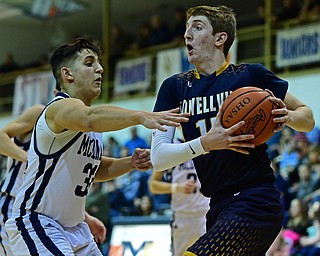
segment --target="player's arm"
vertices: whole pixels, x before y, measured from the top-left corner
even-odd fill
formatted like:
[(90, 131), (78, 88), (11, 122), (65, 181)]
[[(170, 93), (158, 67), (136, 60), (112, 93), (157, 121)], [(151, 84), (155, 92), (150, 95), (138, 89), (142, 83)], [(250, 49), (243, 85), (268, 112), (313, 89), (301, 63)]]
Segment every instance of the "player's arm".
[(283, 101), (277, 98), (271, 98), (270, 100), (278, 104), (281, 108), (272, 110), (272, 114), (276, 116), (272, 121), (282, 124), (276, 131), (281, 130), (286, 125), (294, 129), (295, 130), (303, 132), (307, 132), (312, 130), (315, 124), (315, 119), (314, 121), (312, 110), (306, 105), (298, 99), (293, 95), (288, 92), (287, 93)]
[(95, 182), (103, 181), (107, 181), (113, 179), (131, 171), (135, 169), (144, 171), (148, 170), (152, 167), (150, 159), (150, 149), (141, 149), (137, 148), (131, 156), (119, 158), (103, 157), (100, 165), (95, 177)]
[(27, 161), (27, 152), (22, 149), (15, 144), (15, 143), (10, 139), (14, 137), (23, 135), (32, 131), (33, 128), (36, 121), (44, 107), (45, 106), (39, 105), (35, 105), (27, 110), (22, 114), (14, 120), (7, 124), (4, 128), (0, 130), (0, 153), (18, 160), (19, 161)]
[(73, 98), (69, 98), (56, 101), (49, 106), (46, 113), (46, 120), (51, 130), (58, 133), (66, 129), (86, 132), (90, 131), (101, 132), (119, 130), (131, 126), (141, 124), (147, 128), (154, 129), (165, 130), (164, 125), (173, 126), (179, 126), (181, 122), (188, 122), (187, 114), (179, 114), (179, 109), (178, 108), (171, 110), (160, 112), (152, 112), (132, 110), (106, 104), (92, 107), (86, 106), (81, 100)]
[(88, 225), (90, 229), (91, 234), (93, 235), (96, 242), (98, 243), (102, 243), (105, 241), (106, 237), (106, 233), (107, 231), (105, 226), (102, 221), (95, 217), (90, 215), (89, 213), (85, 212), (85, 221)]
[[(193, 180), (187, 180), (183, 182), (175, 183), (171, 183), (163, 181), (162, 180), (163, 172), (153, 172), (149, 183), (149, 187), (150, 191), (154, 194), (171, 194), (179, 192), (180, 193), (190, 194), (193, 193), (196, 188), (196, 182)], [(187, 176), (187, 172), (186, 170), (186, 174)]]
[(163, 172), (159, 172), (153, 171), (152, 174), (151, 178), (149, 182), (149, 187), (150, 191), (154, 194), (170, 194), (171, 192), (171, 183), (163, 181), (162, 182)]
[(168, 127), (166, 132), (159, 131), (153, 132), (151, 147), (151, 161), (155, 171), (162, 171), (171, 168), (194, 158), (212, 150), (216, 150), (229, 149), (240, 153), (249, 154), (248, 148), (253, 148), (254, 144), (248, 142), (253, 139), (255, 135), (249, 134), (233, 136), (233, 133), (245, 123), (243, 121), (238, 123), (227, 129), (223, 128), (220, 121), (221, 115), (221, 108), (217, 115), (217, 117), (211, 129), (205, 134), (197, 138), (187, 142), (176, 144), (172, 143), (174, 135), (175, 129), (174, 127)]

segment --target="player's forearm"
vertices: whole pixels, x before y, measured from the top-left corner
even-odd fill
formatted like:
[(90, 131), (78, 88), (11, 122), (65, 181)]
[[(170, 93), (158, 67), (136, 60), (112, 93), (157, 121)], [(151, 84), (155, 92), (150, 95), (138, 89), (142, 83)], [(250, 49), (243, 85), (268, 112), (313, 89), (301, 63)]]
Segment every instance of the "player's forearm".
[(9, 136), (5, 134), (0, 132), (0, 142), (1, 140), (0, 147), (0, 154), (6, 155), (19, 161), (26, 162), (27, 160), (27, 152), (22, 149), (15, 144), (10, 138)]
[[(151, 148), (151, 161), (155, 171), (162, 171), (171, 168), (194, 158), (205, 153), (199, 138), (191, 141), (179, 144), (174, 144), (165, 142), (161, 142), (161, 139), (158, 140), (154, 137)], [(165, 161), (162, 160), (165, 159)]]
[(134, 168), (131, 161), (131, 156), (129, 157), (115, 158), (103, 157), (100, 165), (95, 177), (95, 181), (98, 182), (106, 181), (111, 180), (124, 174), (129, 172), (134, 169)]
[(153, 179), (150, 183), (150, 186), (149, 186), (151, 193), (156, 194), (170, 194), (171, 192), (171, 183), (159, 181), (155, 181)]
[(297, 131), (303, 132), (307, 132), (312, 130), (315, 124), (315, 123), (311, 109), (306, 106), (302, 106), (296, 109), (297, 110), (291, 111), (289, 109), (289, 117), (287, 125)]
[(124, 109), (120, 107), (108, 105), (103, 105), (92, 108), (88, 114), (88, 125), (92, 131), (102, 132), (107, 131), (113, 131), (118, 130), (132, 126), (137, 125), (142, 123), (142, 119), (143, 117), (144, 111), (139, 111)]

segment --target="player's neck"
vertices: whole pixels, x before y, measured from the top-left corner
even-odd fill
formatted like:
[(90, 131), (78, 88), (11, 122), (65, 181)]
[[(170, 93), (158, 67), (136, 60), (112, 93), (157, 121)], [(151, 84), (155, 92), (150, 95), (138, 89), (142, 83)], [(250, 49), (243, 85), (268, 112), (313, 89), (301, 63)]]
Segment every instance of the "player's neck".
[(207, 76), (212, 74), (215, 72), (220, 73), (222, 72), (218, 72), (222, 69), (224, 70), (226, 68), (224, 68), (227, 64), (225, 59), (222, 60), (218, 62), (216, 60), (215, 62), (203, 63), (203, 65), (197, 65), (196, 68), (197, 72), (203, 75)]

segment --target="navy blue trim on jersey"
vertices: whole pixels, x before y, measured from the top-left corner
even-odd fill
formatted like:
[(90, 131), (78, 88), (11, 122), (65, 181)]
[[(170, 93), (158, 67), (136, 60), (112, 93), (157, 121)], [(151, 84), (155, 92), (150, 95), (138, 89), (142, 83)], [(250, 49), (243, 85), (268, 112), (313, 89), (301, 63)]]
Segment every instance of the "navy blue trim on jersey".
[[(33, 132), (34, 133), (33, 135), (34, 149), (37, 155), (42, 158), (48, 158), (46, 159), (54, 158), (58, 157), (68, 149), (83, 133), (84, 132), (80, 132), (75, 135), (63, 148), (56, 152), (55, 153), (46, 155), (47, 154), (43, 154), (38, 150), (37, 143), (37, 139), (36, 141), (37, 136), (36, 129), (34, 129)], [(58, 92), (56, 95), (56, 97), (44, 108), (46, 108), (51, 104), (54, 102), (55, 102), (64, 98), (69, 98), (71, 97), (67, 94), (62, 92)], [(38, 120), (37, 121), (35, 127), (37, 126)]]
[(64, 255), (48, 236), (46, 234), (44, 230), (38, 217), (39, 215), (36, 213), (34, 213), (30, 215), (30, 220), (35, 231), (37, 235), (42, 242), (43, 244), (53, 255), (58, 256), (64, 256)]
[(65, 146), (58, 151), (52, 154), (42, 154), (39, 150), (37, 144), (36, 138), (37, 136), (36, 129), (34, 129), (34, 138), (33, 136), (34, 144), (34, 149), (37, 155), (41, 158), (49, 159), (56, 158), (63, 154), (67, 149), (71, 147), (71, 145), (75, 143), (79, 137), (84, 133), (82, 132), (80, 132), (75, 135)]
[(37, 249), (33, 240), (29, 234), (26, 228), (22, 217), (19, 217), (15, 219), (16, 223), (16, 225), (18, 229), (21, 233), (21, 235), (27, 246), (29, 251), (30, 255), (33, 255), (38, 256), (39, 254), (37, 251)]
[[(21, 161), (17, 161), (16, 159), (12, 159), (12, 163), (8, 171), (8, 173), (11, 173), (10, 179), (6, 188), (4, 192), (10, 194), (18, 176), (22, 163)], [(15, 137), (13, 138), (15, 144), (20, 147), (25, 151), (26, 151), (29, 149), (30, 145), (30, 140), (26, 142), (22, 142)], [(4, 187), (5, 179), (3, 179), (0, 186), (0, 190), (1, 192), (3, 185)]]
[[(61, 256), (63, 256), (63, 254), (59, 249), (53, 242), (46, 234), (40, 222), (38, 216), (40, 216), (36, 213), (32, 213), (29, 219), (37, 235), (42, 242), (45, 247), (54, 255)], [(38, 251), (34, 242), (27, 230), (23, 221), (23, 217), (19, 217), (15, 219), (17, 227), (20, 232), (23, 239), (26, 244), (29, 251), (30, 255), (39, 255)]]
[[(12, 170), (12, 174), (11, 176), (7, 187), (5, 191), (6, 193), (10, 194), (15, 183), (19, 172), (22, 164), (21, 160), (19, 163), (18, 161), (13, 159), (13, 163), (9, 171), (10, 173)], [(17, 163), (17, 164), (14, 163), (18, 162)]]
[[(45, 190), (54, 171), (59, 158), (54, 158), (51, 166), (44, 172), (45, 168), (46, 164), (46, 160), (40, 158), (40, 164), (39, 168), (41, 171), (41, 175), (44, 173), (44, 176), (40, 186), (39, 187), (34, 198), (30, 211), (33, 212), (38, 206), (43, 196)], [(35, 179), (34, 183), (38, 180), (36, 179)]]
[(5, 197), (5, 200), (1, 208), (1, 213), (3, 216), (3, 223), (5, 223), (8, 219), (9, 206), (11, 201), (14, 198), (11, 196), (6, 194), (2, 194), (0, 198)]

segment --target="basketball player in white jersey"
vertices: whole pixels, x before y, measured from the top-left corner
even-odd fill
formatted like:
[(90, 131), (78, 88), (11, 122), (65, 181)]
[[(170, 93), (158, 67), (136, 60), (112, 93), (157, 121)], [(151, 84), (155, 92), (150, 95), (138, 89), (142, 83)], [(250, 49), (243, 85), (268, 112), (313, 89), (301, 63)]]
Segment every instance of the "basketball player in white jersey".
[[(171, 194), (170, 205), (173, 212), (173, 218), (171, 223), (172, 233), (172, 256), (181, 256), (199, 237), (205, 233), (206, 229), (206, 220), (205, 216), (209, 208), (209, 198), (203, 196), (200, 190), (200, 183), (197, 177), (196, 171), (192, 160), (188, 161), (168, 170), (164, 172), (153, 172), (149, 183), (150, 191), (154, 194)], [(181, 143), (181, 140), (175, 140), (174, 143)]]
[(146, 128), (164, 130), (163, 125), (179, 126), (181, 122), (188, 121), (187, 115), (177, 113), (178, 109), (158, 113), (130, 110), (105, 104), (92, 106), (95, 99), (100, 95), (101, 89), (103, 68), (100, 64), (101, 51), (96, 42), (88, 38), (79, 38), (72, 43), (63, 45), (54, 50), (50, 58), (50, 62), (53, 73), (61, 90), (51, 102), (47, 105), (37, 121), (33, 130), (30, 147), (28, 154), (28, 164), (21, 187), (16, 197), (13, 207), (12, 216), (5, 224), (6, 230), (9, 236), (10, 246), (17, 256), (28, 255), (48, 255), (63, 256), (75, 255), (84, 256), (101, 254), (85, 221), (85, 200), (89, 189), (93, 181), (106, 181), (117, 177), (134, 169), (147, 170), (151, 167), (149, 150), (141, 149), (136, 149), (132, 156), (118, 159), (102, 156), (102, 132), (117, 130), (142, 123)]
[[(18, 190), (22, 183), (23, 175), (26, 167), (27, 155), (27, 150), (29, 149), (31, 134), (33, 128), (36, 121), (45, 106), (41, 105), (35, 105), (27, 110), (0, 130), (0, 153), (7, 156), (7, 170), (0, 184), (0, 255), (4, 255), (8, 256), (13, 254), (9, 246), (9, 242), (4, 223), (11, 216), (12, 206)], [(96, 218), (86, 213), (85, 221), (89, 225), (91, 233), (93, 234), (96, 242), (99, 243), (103, 243), (106, 237), (106, 229), (102, 222)]]

